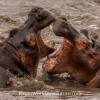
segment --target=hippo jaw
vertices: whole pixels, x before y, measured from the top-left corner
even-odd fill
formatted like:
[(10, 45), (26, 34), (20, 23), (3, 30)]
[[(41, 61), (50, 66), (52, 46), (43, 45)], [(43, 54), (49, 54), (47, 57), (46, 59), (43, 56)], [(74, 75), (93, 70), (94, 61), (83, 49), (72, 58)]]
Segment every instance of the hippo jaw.
[(72, 46), (70, 42), (66, 39), (65, 38), (63, 44), (60, 45), (62, 46), (58, 49), (60, 50), (58, 50), (48, 59), (47, 60), (43, 65), (43, 69), (48, 73), (57, 74), (64, 73), (68, 70), (66, 69), (67, 63), (65, 59), (67, 59), (68, 55), (66, 54), (70, 53), (70, 51), (72, 48)]
[[(32, 28), (36, 34), (39, 30), (40, 30), (51, 24), (51, 23), (55, 21), (55, 19), (53, 15), (48, 11), (40, 7), (33, 7), (33, 9), (29, 12), (28, 17), (28, 19), (25, 23), (25, 27), (29, 28), (33, 27)], [(35, 25), (34, 26), (34, 27), (31, 26)], [(27, 23), (28, 21), (28, 25)]]

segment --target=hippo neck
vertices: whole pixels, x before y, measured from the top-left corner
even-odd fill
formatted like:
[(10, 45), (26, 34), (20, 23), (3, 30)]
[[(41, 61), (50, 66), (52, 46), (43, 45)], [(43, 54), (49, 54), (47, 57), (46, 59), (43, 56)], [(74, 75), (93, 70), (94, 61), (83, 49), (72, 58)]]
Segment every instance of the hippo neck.
[[(33, 75), (31, 76), (35, 76), (38, 62), (39, 59), (38, 48), (36, 45), (34, 51), (33, 49), (29, 50), (27, 48), (23, 48), (23, 51), (21, 48), (17, 48), (12, 45), (13, 44), (6, 43), (2, 51), (3, 52), (10, 57), (12, 57), (7, 59), (9, 59), (13, 58), (12, 61), (13, 62), (14, 61), (15, 62), (17, 67), (23, 72), (26, 74), (32, 75), (31, 74)], [(35, 70), (35, 74), (34, 72)]]

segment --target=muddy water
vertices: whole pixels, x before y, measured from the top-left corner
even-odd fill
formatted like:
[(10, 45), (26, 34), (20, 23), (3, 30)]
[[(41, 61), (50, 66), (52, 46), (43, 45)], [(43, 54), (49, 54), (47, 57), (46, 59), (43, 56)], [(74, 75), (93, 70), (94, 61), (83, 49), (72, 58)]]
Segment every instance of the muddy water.
[[(20, 26), (25, 20), (27, 17), (28, 12), (34, 5), (37, 6), (41, 6), (49, 10), (54, 14), (60, 16), (58, 15), (66, 16), (66, 17), (78, 30), (83, 29), (88, 29), (90, 33), (95, 34), (96, 32), (99, 36), (100, 28), (100, 0), (0, 0), (0, 39), (1, 43), (5, 38), (7, 38), (9, 32), (12, 28)], [(100, 98), (100, 89), (92, 89), (85, 87), (81, 85), (77, 82), (74, 82), (69, 79), (66, 74), (58, 76), (57, 76), (51, 80), (46, 79), (46, 81), (41, 81), (43, 80), (41, 68), (41, 64), (43, 61), (42, 59), (41, 62), (39, 65), (38, 71), (37, 78), (36, 80), (30, 79), (20, 79), (14, 78), (11, 80), (15, 83), (14, 87), (6, 89), (0, 89), (0, 100), (55, 100), (67, 100), (65, 99), (72, 100), (99, 100)], [(62, 39), (55, 36), (50, 30), (47, 29), (43, 31), (53, 40), (55, 41), (58, 46)]]

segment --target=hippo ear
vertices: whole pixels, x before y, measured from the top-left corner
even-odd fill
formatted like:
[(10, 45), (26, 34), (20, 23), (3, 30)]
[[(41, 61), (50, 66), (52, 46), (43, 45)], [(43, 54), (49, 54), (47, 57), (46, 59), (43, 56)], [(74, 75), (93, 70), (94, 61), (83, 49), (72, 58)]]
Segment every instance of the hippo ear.
[(9, 38), (14, 36), (18, 31), (18, 30), (19, 29), (15, 28), (11, 30), (9, 36)]
[(86, 36), (88, 38), (89, 38), (89, 34), (88, 30), (84, 29), (81, 29), (80, 32)]

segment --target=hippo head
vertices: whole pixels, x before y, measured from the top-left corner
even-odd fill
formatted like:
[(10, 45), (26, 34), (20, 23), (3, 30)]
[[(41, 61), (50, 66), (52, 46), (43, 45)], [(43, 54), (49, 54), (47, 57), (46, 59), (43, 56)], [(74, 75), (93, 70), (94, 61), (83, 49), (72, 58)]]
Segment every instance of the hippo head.
[[(42, 38), (40, 34), (41, 34), (41, 30), (47, 26), (55, 20), (55, 19), (51, 13), (47, 11), (42, 8), (38, 7), (34, 7), (30, 12), (29, 11), (28, 18), (23, 25), (18, 28), (16, 28), (12, 30), (11, 31), (9, 36), (7, 40), (6, 39), (6, 43), (8, 43), (7, 48), (13, 48), (11, 49), (12, 51), (10, 52), (14, 53), (13, 55), (18, 62), (20, 62), (27, 67), (27, 68), (23, 68), (26, 69), (28, 68), (28, 69), (28, 73), (29, 71), (33, 71), (33, 75), (35, 73), (34, 70), (36, 70), (39, 59), (40, 58), (42, 58), (48, 55), (54, 51), (54, 48), (53, 43), (50, 42), (52, 41), (46, 42), (50, 39), (46, 39), (45, 37)], [(30, 66), (32, 68), (29, 68)], [(24, 67), (24, 66), (20, 66), (23, 67)]]
[(43, 68), (46, 72), (54, 74), (59, 73), (57, 74), (67, 72), (72, 73), (70, 72), (74, 69), (73, 68), (69, 66), (75, 66), (71, 64), (74, 63), (72, 62), (78, 63), (77, 59), (79, 59), (83, 60), (84, 58), (82, 53), (81, 54), (81, 50), (83, 52), (84, 50), (88, 49), (88, 48), (91, 43), (87, 36), (86, 36), (87, 34), (80, 33), (72, 27), (72, 25), (64, 18), (58, 18), (53, 24), (53, 29), (54, 33), (58, 36), (64, 37), (64, 40), (62, 44), (61, 45), (60, 49), (55, 53), (43, 64)]
[[(30, 11), (28, 15), (28, 19), (25, 21), (24, 25), (20, 26), (22, 27), (12, 29), (10, 32), (10, 34), (7, 40), (8, 41), (12, 43), (15, 47), (18, 46), (19, 48), (19, 45), (24, 45), (23, 48), (24, 46), (33, 48), (37, 45), (40, 47), (42, 47), (40, 51), (42, 51), (40, 55), (41, 57), (39, 58), (41, 58), (48, 55), (50, 53), (54, 51), (54, 47), (53, 42), (52, 42), (45, 36), (41, 36), (41, 30), (50, 24), (55, 20), (54, 16), (49, 12), (46, 10), (40, 7), (33, 7), (31, 11)], [(40, 44), (41, 46), (39, 46)]]

